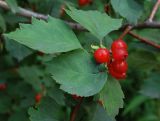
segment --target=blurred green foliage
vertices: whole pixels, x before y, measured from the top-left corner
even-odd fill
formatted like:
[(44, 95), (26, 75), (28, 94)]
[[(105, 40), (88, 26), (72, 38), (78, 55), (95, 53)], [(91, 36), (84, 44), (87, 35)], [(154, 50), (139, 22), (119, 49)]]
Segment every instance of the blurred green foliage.
[[(52, 54), (43, 54), (27, 47), (14, 41), (4, 38), (3, 34), (13, 31), (17, 28), (19, 23), (30, 23), (30, 19), (20, 16), (14, 15), (19, 9), (17, 5), (22, 7), (28, 9), (68, 21), (72, 21), (70, 17), (67, 14), (61, 15), (61, 7), (67, 3), (79, 9), (86, 10), (97, 10), (104, 13), (104, 5), (108, 5), (110, 8), (108, 15), (112, 17), (112, 18), (123, 19), (123, 23), (130, 23), (134, 24), (144, 22), (148, 17), (156, 1), (157, 0), (145, 0), (141, 1), (137, 0), (93, 0), (93, 4), (79, 8), (77, 0), (7, 0), (7, 2), (11, 8), (11, 11), (6, 11), (0, 8), (0, 31), (1, 35), (0, 42), (0, 83), (6, 83), (7, 87), (4, 91), (0, 91), (0, 121), (69, 121), (71, 110), (79, 101), (72, 99), (71, 95), (59, 89), (60, 86), (50, 77), (51, 73), (46, 67), (48, 61), (52, 60), (56, 56), (60, 53)], [(160, 121), (160, 50), (139, 41), (128, 35), (124, 38), (128, 45), (129, 56), (128, 60), (129, 68), (126, 80), (120, 82), (125, 95), (124, 104), (124, 108), (120, 110), (119, 114), (115, 117), (117, 121)], [(98, 95), (85, 98), (81, 108), (75, 121), (114, 121), (115, 119), (111, 118), (105, 111), (92, 97), (100, 99)], [(73, 30), (75, 33), (83, 48), (92, 54), (91, 44), (95, 45), (99, 45), (99, 40), (89, 32)], [(141, 29), (133, 31), (146, 38), (147, 38), (160, 45), (160, 29)], [(122, 33), (118, 31), (114, 31), (108, 34), (103, 40), (104, 45), (109, 48), (113, 40), (117, 38)], [(45, 96), (40, 105), (35, 105), (35, 95), (42, 92)], [(156, 15), (155, 20), (160, 21), (160, 8)], [(116, 94), (116, 92), (112, 94)]]

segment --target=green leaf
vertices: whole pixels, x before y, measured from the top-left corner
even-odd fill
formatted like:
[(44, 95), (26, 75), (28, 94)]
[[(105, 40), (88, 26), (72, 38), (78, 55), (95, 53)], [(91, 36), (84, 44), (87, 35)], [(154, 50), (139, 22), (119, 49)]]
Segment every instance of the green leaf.
[(58, 120), (59, 118), (59, 113), (63, 113), (59, 111), (61, 111), (61, 108), (53, 99), (49, 98), (44, 98), (46, 99), (42, 100), (42, 102), (38, 108), (39, 109), (30, 108), (28, 112), (30, 116), (30, 120), (33, 121), (60, 121)]
[(5, 0), (8, 5), (11, 9), (13, 13), (15, 13), (19, 11), (18, 5), (16, 0)]
[(130, 22), (133, 23), (137, 23), (138, 18), (141, 16), (142, 12), (142, 7), (134, 0), (111, 0), (111, 3), (115, 11), (125, 18)]
[(160, 99), (160, 84), (159, 73), (153, 73), (155, 74), (151, 74), (150, 77), (147, 78), (144, 82), (144, 83), (141, 88), (140, 93), (142, 93), (144, 95), (148, 96), (152, 98), (156, 98)]
[(55, 18), (49, 17), (48, 22), (46, 22), (42, 20), (34, 19), (33, 17), (32, 22), (32, 24), (22, 24), (20, 25), (20, 29), (18, 29), (14, 32), (8, 33), (10, 34), (5, 34), (5, 36), (16, 41), (29, 47), (33, 49), (38, 50), (44, 53), (54, 53), (70, 51), (79, 48), (81, 48), (81, 46), (77, 38), (73, 32), (64, 22), (60, 20)]
[(69, 7), (70, 10), (66, 10), (67, 14), (74, 20), (81, 24), (83, 26), (88, 30), (95, 36), (100, 40), (101, 40), (109, 33), (114, 30), (116, 30), (121, 27), (122, 21), (121, 19), (113, 19), (106, 14), (105, 13), (101, 13), (97, 11), (91, 11), (93, 10), (88, 11), (78, 10), (72, 7)]
[(19, 61), (23, 60), (23, 59), (31, 54), (32, 54), (33, 51), (32, 50), (28, 48), (23, 45), (22, 45), (15, 41), (10, 41), (12, 40), (5, 39), (5, 46), (10, 55), (14, 57)]
[(26, 110), (21, 110), (13, 113), (12, 114), (9, 118), (8, 121), (29, 121), (28, 117), (27, 112)]
[(98, 66), (92, 59), (92, 58), (86, 51), (82, 50), (78, 50), (65, 54), (64, 54), (53, 59), (53, 61), (48, 64), (48, 68), (53, 76), (52, 76), (57, 82), (61, 84), (61, 89), (71, 94), (76, 94), (80, 96), (90, 96), (95, 94), (99, 92), (103, 87), (107, 79), (107, 72), (100, 72)]
[(119, 108), (123, 108), (123, 101), (124, 95), (120, 85), (118, 81), (110, 77), (107, 82), (105, 86), (101, 92), (100, 95), (100, 101), (101, 99), (103, 103), (109, 116), (115, 117), (118, 113), (119, 112)]
[(11, 102), (11, 98), (9, 97), (0, 95), (1, 96), (0, 103), (0, 113), (5, 113), (9, 111), (10, 109), (11, 104), (12, 106)]
[(54, 87), (50, 89), (49, 89), (48, 93), (49, 97), (50, 97), (56, 101), (57, 103), (57, 104), (61, 105), (65, 105), (65, 100), (63, 99), (65, 99), (63, 91), (59, 89), (55, 86), (56, 87)]
[(93, 119), (90, 121), (115, 121), (115, 120), (108, 116), (108, 115), (103, 107), (99, 105), (97, 105), (96, 110), (93, 116)]
[(38, 68), (35, 66), (30, 67), (26, 66), (19, 68), (18, 71), (20, 75), (24, 80), (24, 81), (33, 86), (35, 90), (40, 91), (41, 91), (41, 77), (43, 77), (43, 71)]
[(3, 31), (3, 32), (6, 31), (6, 24), (4, 19), (2, 15), (0, 13), (0, 29), (4, 30)]

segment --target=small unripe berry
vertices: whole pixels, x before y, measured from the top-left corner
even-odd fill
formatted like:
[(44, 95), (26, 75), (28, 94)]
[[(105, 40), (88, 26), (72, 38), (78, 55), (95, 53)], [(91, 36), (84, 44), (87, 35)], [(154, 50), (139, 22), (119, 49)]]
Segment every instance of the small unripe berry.
[(119, 39), (120, 40), (116, 40), (112, 43), (111, 48), (112, 52), (113, 51), (117, 49), (126, 49), (127, 51), (127, 45), (123, 40)]
[(104, 48), (101, 48), (97, 49), (94, 53), (94, 57), (96, 61), (96, 62), (102, 64), (100, 63), (105, 63), (109, 62), (110, 58), (110, 54), (108, 49)]

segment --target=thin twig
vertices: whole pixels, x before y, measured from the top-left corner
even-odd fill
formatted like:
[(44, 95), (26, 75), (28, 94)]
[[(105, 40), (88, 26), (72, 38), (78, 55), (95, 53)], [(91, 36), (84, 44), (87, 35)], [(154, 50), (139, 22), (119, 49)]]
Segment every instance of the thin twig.
[(152, 46), (158, 49), (160, 49), (160, 45), (157, 44), (153, 42), (152, 41), (145, 38), (141, 37), (138, 35), (130, 31), (129, 33), (128, 31), (128, 34), (141, 41), (142, 42)]
[(77, 114), (80, 108), (83, 101), (83, 98), (81, 98), (79, 103), (76, 105), (71, 114), (70, 121), (75, 121)]
[(152, 11), (148, 20), (150, 22), (152, 22), (155, 15), (157, 11), (160, 4), (160, 0), (157, 0), (156, 4), (154, 6)]
[[(33, 17), (41, 19), (46, 20), (49, 18), (47, 17), (49, 16), (38, 13), (28, 10), (24, 9), (25, 8), (18, 7), (18, 9), (17, 14), (22, 16), (30, 18)], [(10, 9), (6, 2), (1, 0), (0, 1), (0, 7), (1, 7), (7, 10), (11, 10)]]
[(119, 39), (123, 39), (123, 38), (132, 28), (132, 26), (128, 25), (130, 26), (127, 26), (123, 33), (120, 35)]

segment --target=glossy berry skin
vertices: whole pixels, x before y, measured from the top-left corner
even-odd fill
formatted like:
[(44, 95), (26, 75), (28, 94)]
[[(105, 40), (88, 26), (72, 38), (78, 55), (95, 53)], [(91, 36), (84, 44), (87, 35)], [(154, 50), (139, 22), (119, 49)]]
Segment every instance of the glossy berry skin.
[(91, 3), (91, 0), (78, 0), (78, 2), (79, 6), (83, 6), (87, 5)]
[(83, 97), (73, 94), (75, 95), (72, 95), (72, 98), (75, 100), (79, 100)]
[(35, 97), (36, 104), (37, 102), (38, 104), (41, 100), (42, 96), (42, 94), (38, 93)]
[(116, 49), (112, 51), (112, 55), (114, 60), (117, 61), (121, 61), (125, 60), (128, 56), (128, 54), (127, 50), (123, 49)]
[(127, 78), (126, 77), (126, 73), (118, 73), (113, 70), (113, 68), (109, 68), (109, 73), (115, 78), (119, 80)]
[(96, 62), (102, 64), (100, 63), (105, 63), (109, 62), (110, 58), (110, 54), (108, 49), (104, 48), (101, 48), (97, 49), (94, 53), (94, 57), (96, 61)]
[(6, 85), (7, 84), (3, 83), (1, 84), (0, 85), (0, 91), (5, 90), (6, 89)]
[(112, 52), (113, 51), (117, 49), (126, 49), (127, 51), (127, 45), (123, 40), (119, 39), (120, 40), (116, 40), (112, 43), (111, 48)]
[(112, 64), (113, 71), (119, 73), (126, 73), (128, 68), (128, 65), (126, 61), (114, 61), (110, 64)]

